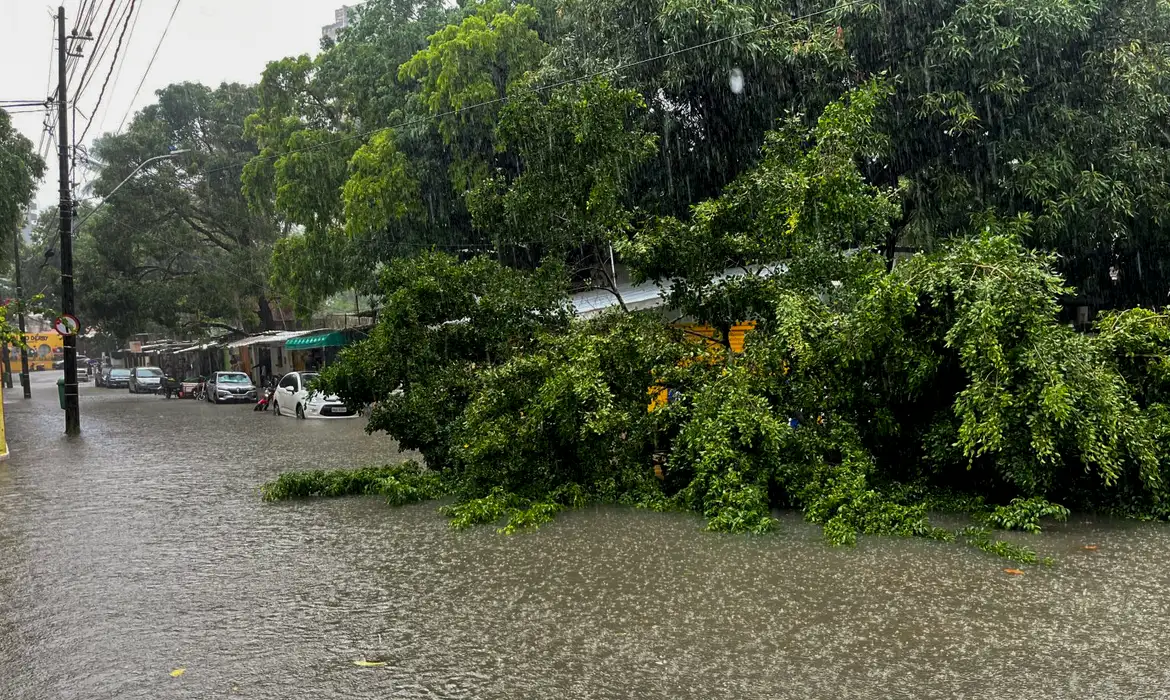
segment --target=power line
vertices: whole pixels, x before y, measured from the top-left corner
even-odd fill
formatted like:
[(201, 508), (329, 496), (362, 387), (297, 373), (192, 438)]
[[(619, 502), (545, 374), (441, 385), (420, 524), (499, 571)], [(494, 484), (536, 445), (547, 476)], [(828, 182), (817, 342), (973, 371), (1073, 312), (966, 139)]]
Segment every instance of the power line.
[(85, 77), (83, 82), (80, 86), (78, 94), (88, 89), (97, 72), (96, 67), (102, 63), (114, 42), (113, 30), (128, 18), (127, 7), (125, 0), (112, 0), (113, 20), (109, 23), (108, 32), (104, 22), (94, 52), (96, 57), (95, 70)]
[(115, 48), (114, 56), (98, 97), (85, 128), (77, 140), (78, 142), (83, 141), (90, 127), (103, 98), (107, 87), (114, 70), (114, 66), (117, 62), (124, 38), (128, 29), (130, 17), (134, 14), (135, 0), (130, 0), (129, 12), (124, 23)]
[[(126, 63), (125, 56), (122, 61), (117, 64), (112, 84), (111, 90), (115, 90), (120, 82), (120, 77)], [(132, 41), (137, 25), (142, 13), (141, 5), (133, 16), (128, 37), (128, 41)], [(102, 112), (102, 116), (98, 123), (98, 131), (102, 130), (111, 109), (113, 103), (107, 103), (105, 108)]]
[[(50, 43), (49, 64), (47, 75), (45, 90), (45, 95), (48, 96), (52, 83), (53, 68), (55, 55), (56, 28), (54, 19), (52, 26), (53, 31), (51, 37)], [(44, 149), (47, 135), (49, 134), (49, 119), (46, 118), (37, 149), (38, 154), (43, 158), (45, 157)]]
[[(111, 94), (115, 92), (120, 80), (121, 73), (126, 63), (126, 56), (129, 54), (124, 54), (121, 61), (111, 65), (116, 67), (110, 87)], [(133, 14), (127, 39), (127, 44), (131, 43), (136, 30), (137, 24), (142, 12), (142, 6), (139, 5), (135, 14)], [(108, 101), (102, 111), (102, 116), (97, 122), (97, 129), (99, 133), (102, 131), (112, 103)], [(83, 180), (81, 187), (85, 187), (90, 181), (86, 176), (87, 170), (83, 170), (82, 180)], [(86, 131), (92, 126), (92, 118), (87, 122)], [(90, 162), (86, 153), (86, 163)], [(96, 111), (97, 105), (94, 106)]]
[(109, 6), (100, 29), (94, 41), (94, 46), (90, 58), (82, 72), (78, 87), (74, 95), (75, 104), (87, 84), (87, 75), (92, 81), (91, 67), (95, 67), (96, 72), (95, 62), (100, 63), (98, 56), (99, 50), (108, 25), (115, 8), (119, 3), (114, 0), (110, 0)]
[[(724, 37), (670, 51), (648, 58), (624, 64), (576, 77), (520, 91), (530, 94), (540, 93), (583, 82), (602, 76), (619, 73), (625, 70), (720, 44), (793, 24), (819, 16), (834, 13), (857, 6), (870, 3), (874, 0), (854, 0), (832, 7), (789, 18)], [(256, 160), (276, 160), (292, 154), (308, 152), (347, 141), (364, 138), (386, 131), (401, 129), (485, 107), (504, 103), (511, 99), (510, 95), (477, 103), (464, 107), (413, 119), (394, 125), (377, 128), (344, 136), (303, 148), (290, 150), (269, 156), (257, 156), (246, 161), (207, 170), (205, 176), (219, 172), (243, 167)]]
[(153, 53), (123, 117), (120, 122), (117, 131), (120, 132), (128, 117), (158, 54), (160, 47), (165, 39), (180, 4), (182, 0), (176, 0), (171, 13)]

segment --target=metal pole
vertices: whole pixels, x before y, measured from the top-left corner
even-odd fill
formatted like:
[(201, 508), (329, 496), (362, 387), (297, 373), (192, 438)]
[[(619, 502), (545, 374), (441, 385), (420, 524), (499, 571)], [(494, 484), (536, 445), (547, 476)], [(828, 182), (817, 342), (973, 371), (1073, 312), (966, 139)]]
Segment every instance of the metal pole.
[[(64, 6), (59, 6), (57, 14), (58, 24), (58, 70), (59, 76), (58, 99), (59, 181), (60, 199), (59, 208), (62, 297), (61, 301), (63, 314), (74, 314), (73, 264), (72, 253), (72, 204), (70, 170), (69, 112), (67, 88), (67, 51)], [(80, 418), (76, 355), (76, 335), (67, 335), (63, 337), (65, 425), (66, 435), (73, 436), (80, 434)]]
[(20, 350), (21, 364), (20, 380), (23, 391), (23, 399), (31, 399), (31, 389), (29, 379), (28, 360), (26, 343), (23, 339), (25, 334), (25, 320), (21, 272), (20, 243), (19, 233), (15, 240), (15, 280), (19, 330), (22, 338), (22, 345)]

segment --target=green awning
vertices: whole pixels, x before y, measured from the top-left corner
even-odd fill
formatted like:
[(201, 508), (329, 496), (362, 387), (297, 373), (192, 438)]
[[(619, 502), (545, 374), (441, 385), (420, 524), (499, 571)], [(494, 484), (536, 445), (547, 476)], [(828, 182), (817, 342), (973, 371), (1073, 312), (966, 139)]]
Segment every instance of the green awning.
[(348, 338), (345, 333), (338, 331), (330, 331), (292, 338), (286, 341), (285, 348), (291, 350), (304, 350), (329, 347), (342, 347), (348, 343)]

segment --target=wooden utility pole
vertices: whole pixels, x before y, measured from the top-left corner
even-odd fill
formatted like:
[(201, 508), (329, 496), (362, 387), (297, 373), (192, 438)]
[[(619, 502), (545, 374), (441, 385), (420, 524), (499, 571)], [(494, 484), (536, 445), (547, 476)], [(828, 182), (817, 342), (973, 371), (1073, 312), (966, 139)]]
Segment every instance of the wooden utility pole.
[[(67, 86), (67, 47), (65, 23), (65, 8), (59, 5), (57, 16), (58, 24), (58, 64), (59, 80), (57, 101), (58, 111), (59, 175), (59, 222), (62, 295), (61, 300), (63, 314), (74, 315), (74, 308), (72, 237), (72, 221), (73, 207), (71, 191), (68, 93)], [(79, 389), (77, 376), (76, 335), (72, 334), (63, 336), (65, 431), (68, 436), (80, 435)]]

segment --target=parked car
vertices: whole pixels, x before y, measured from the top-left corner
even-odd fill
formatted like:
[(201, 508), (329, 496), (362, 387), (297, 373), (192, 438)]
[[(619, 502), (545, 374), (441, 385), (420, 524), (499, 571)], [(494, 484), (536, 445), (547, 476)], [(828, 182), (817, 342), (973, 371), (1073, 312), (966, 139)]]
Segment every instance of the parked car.
[(215, 372), (206, 383), (206, 392), (207, 400), (216, 403), (235, 401), (248, 401), (255, 402), (257, 398), (257, 390), (248, 375), (242, 372), (227, 371), (229, 372)]
[(96, 386), (106, 388), (129, 388), (131, 370), (127, 368), (110, 368), (108, 367), (103, 369), (101, 374), (95, 382)]
[(159, 367), (136, 367), (131, 370), (127, 386), (130, 393), (157, 393), (161, 387), (161, 383), (164, 373)]
[[(87, 356), (81, 355), (76, 356), (76, 370), (79, 381), (88, 381), (93, 378), (93, 370), (90, 364), (90, 360)], [(53, 369), (64, 369), (64, 359), (53, 361)]]
[(284, 376), (278, 383), (273, 401), (273, 408), (277, 415), (294, 415), (298, 418), (340, 418), (357, 416), (356, 412), (348, 408), (337, 396), (324, 394), (314, 390), (312, 386), (318, 375), (310, 372), (292, 372)]

